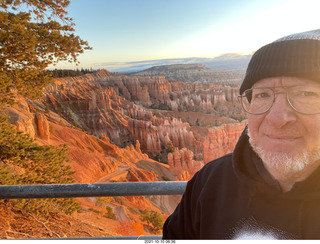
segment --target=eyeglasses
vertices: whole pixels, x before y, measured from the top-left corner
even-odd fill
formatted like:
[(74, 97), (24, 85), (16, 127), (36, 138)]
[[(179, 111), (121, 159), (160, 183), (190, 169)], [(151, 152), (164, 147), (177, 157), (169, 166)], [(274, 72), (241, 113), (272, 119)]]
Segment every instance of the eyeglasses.
[(289, 105), (297, 112), (303, 114), (316, 114), (320, 113), (320, 86), (314, 85), (307, 85), (305, 86), (280, 86), (274, 88), (285, 88), (286, 91), (276, 92), (271, 88), (253, 88), (245, 90), (242, 94), (238, 97), (243, 108), (246, 113), (258, 115), (265, 113), (269, 111), (273, 104), (275, 100), (276, 94), (285, 94)]

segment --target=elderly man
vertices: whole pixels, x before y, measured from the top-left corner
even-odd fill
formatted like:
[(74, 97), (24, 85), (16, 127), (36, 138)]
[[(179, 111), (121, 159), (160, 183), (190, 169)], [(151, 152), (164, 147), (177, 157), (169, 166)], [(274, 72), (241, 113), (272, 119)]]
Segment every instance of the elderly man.
[(233, 153), (226, 155), (207, 164), (188, 182), (186, 190), (174, 213), (166, 220), (163, 230), (163, 239), (226, 239), (257, 238), (259, 234), (262, 238), (285, 239), (320, 239), (320, 88), (320, 29), (284, 37), (261, 48), (254, 54), (248, 66), (245, 78), (240, 88), (240, 98), (243, 108), (248, 114), (248, 125), (239, 139)]

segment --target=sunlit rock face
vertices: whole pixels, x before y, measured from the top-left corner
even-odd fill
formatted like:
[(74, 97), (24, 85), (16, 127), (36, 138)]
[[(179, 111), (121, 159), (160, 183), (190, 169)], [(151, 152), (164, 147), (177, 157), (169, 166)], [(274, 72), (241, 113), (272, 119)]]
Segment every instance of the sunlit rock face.
[[(174, 152), (168, 154), (168, 162), (170, 167), (170, 171), (175, 175), (177, 179), (188, 180), (200, 169), (207, 163), (212, 160), (222, 156), (233, 151), (234, 147), (246, 124), (247, 123), (239, 123), (237, 124), (230, 124), (208, 130), (208, 134), (204, 138), (203, 142), (199, 144), (199, 141), (194, 140), (194, 144), (193, 146), (187, 145), (191, 148), (197, 153), (203, 156), (203, 160), (193, 160), (195, 159), (193, 151), (189, 150), (185, 148), (180, 149), (176, 148)], [(200, 146), (197, 149), (195, 146), (196, 145)], [(188, 175), (184, 174), (188, 171)]]
[(206, 163), (214, 159), (222, 156), (233, 151), (237, 141), (246, 125), (245, 121), (244, 123), (233, 124), (229, 124), (209, 130), (209, 132), (204, 141), (203, 144), (204, 162)]
[[(45, 109), (41, 111), (41, 103), (38, 108), (30, 104), (28, 105), (25, 100), (21, 98), (20, 104), (13, 107), (8, 110), (10, 117), (9, 122), (15, 125), (16, 129), (26, 133), (36, 139), (35, 142), (42, 145), (51, 145), (58, 146), (65, 143), (68, 147), (68, 152), (69, 164), (75, 172), (74, 177), (77, 182), (84, 183), (98, 182), (104, 177), (116, 172), (121, 168), (125, 168), (129, 170), (123, 177), (128, 180), (135, 179), (135, 181), (156, 181), (157, 175), (152, 172), (136, 168), (136, 163), (144, 160), (146, 161), (150, 160), (147, 154), (141, 153), (140, 144), (137, 140), (135, 146), (131, 145), (124, 148), (120, 148), (110, 142), (110, 139), (103, 134), (100, 138), (88, 134), (70, 124), (57, 114), (50, 112), (45, 113)], [(22, 107), (21, 104), (27, 105)]]
[[(205, 164), (213, 159), (232, 151), (246, 123), (240, 123), (233, 119), (216, 115), (217, 106), (224, 105), (227, 112), (229, 106), (234, 106), (238, 91), (237, 87), (219, 87), (214, 84), (188, 83), (182, 82), (169, 82), (163, 77), (137, 76), (127, 76), (102, 70), (98, 72), (78, 77), (59, 78), (43, 92), (43, 96), (38, 102), (48, 107), (75, 128), (81, 129), (88, 134), (101, 138), (108, 138), (110, 144), (123, 148), (132, 145), (140, 150), (142, 154), (147, 154), (153, 159), (169, 163), (171, 172), (179, 179), (185, 179), (190, 177)], [(48, 137), (45, 132), (42, 132), (44, 138)], [(189, 113), (195, 113), (191, 117)]]
[[(9, 120), (18, 130), (27, 133), (34, 138), (38, 144), (58, 146), (62, 144), (67, 144), (69, 161), (64, 163), (71, 166), (77, 183), (118, 182), (173, 180), (188, 180), (204, 165), (211, 160), (233, 150), (235, 144), (245, 124), (226, 116), (217, 115), (216, 109), (221, 105), (225, 107), (225, 112), (233, 108), (237, 92), (237, 87), (218, 87), (213, 84), (170, 82), (163, 77), (152, 77), (148, 76), (136, 77), (121, 75), (102, 70), (98, 72), (78, 77), (74, 77), (55, 79), (54, 83), (46, 88), (41, 98), (35, 101), (19, 98), (18, 104), (7, 110), (10, 116)], [(126, 202), (123, 206), (133, 206), (138, 209), (145, 208), (149, 209), (158, 207), (162, 212), (169, 214), (174, 210), (178, 202), (173, 196), (161, 196), (151, 199), (133, 196), (125, 198)]]

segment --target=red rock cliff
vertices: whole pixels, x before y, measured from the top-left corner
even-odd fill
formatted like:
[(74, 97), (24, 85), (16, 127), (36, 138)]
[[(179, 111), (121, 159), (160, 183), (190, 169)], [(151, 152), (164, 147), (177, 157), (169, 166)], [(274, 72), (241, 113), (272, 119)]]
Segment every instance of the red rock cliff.
[[(100, 71), (96, 73), (74, 78), (62, 78), (56, 79), (54, 84), (47, 88), (41, 101), (44, 105), (49, 107), (71, 124), (99, 138), (103, 136), (110, 138), (110, 142), (120, 147), (124, 147), (134, 144), (138, 141), (142, 152), (147, 154), (155, 159), (170, 162), (166, 155), (175, 148), (182, 149), (192, 152), (195, 162), (201, 162), (205, 163), (232, 150), (245, 124), (229, 119), (221, 119), (216, 110), (220, 105), (226, 111), (234, 109), (238, 114), (241, 110), (238, 105), (234, 103), (238, 89), (230, 87), (218, 87), (213, 84), (187, 83), (181, 82), (169, 82), (162, 77), (133, 77), (110, 73), (106, 71)], [(181, 115), (182, 111), (195, 111), (196, 120), (192, 126), (189, 119), (183, 121), (186, 117), (175, 118), (176, 114)], [(163, 109), (175, 112), (168, 117), (162, 114)], [(215, 128), (214, 126), (221, 124), (222, 120), (231, 125)], [(203, 120), (201, 112), (205, 112), (210, 122)], [(172, 172), (180, 171), (171, 163)], [(191, 166), (188, 170), (191, 175), (195, 172)], [(201, 127), (204, 123), (208, 127)]]

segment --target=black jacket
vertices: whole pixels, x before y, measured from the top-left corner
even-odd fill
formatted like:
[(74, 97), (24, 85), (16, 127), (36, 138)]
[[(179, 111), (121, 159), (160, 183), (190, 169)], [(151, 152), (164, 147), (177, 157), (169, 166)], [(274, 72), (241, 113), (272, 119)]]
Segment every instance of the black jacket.
[(260, 159), (252, 150), (249, 144), (246, 128), (238, 142), (233, 153), (226, 155), (207, 164), (188, 182), (186, 190), (181, 201), (174, 212), (166, 221), (163, 228), (163, 239), (236, 239), (248, 233), (264, 235), (268, 239), (272, 237), (276, 239), (320, 239), (320, 174), (319, 169), (303, 182), (297, 183), (293, 186), (292, 190), (286, 193), (282, 192), (277, 182), (273, 180), (264, 168)]

